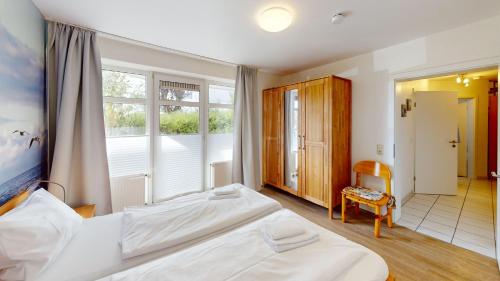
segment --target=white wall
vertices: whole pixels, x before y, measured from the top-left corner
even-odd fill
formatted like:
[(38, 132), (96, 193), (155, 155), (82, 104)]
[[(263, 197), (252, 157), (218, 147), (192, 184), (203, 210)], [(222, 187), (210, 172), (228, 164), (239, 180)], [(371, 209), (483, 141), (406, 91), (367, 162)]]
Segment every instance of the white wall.
[[(494, 61), (498, 64), (500, 55), (500, 37), (495, 35), (500, 25), (500, 16), (498, 16), (454, 29), (434, 34), (404, 43), (328, 64), (309, 69), (282, 77), (280, 84), (286, 84), (329, 75), (333, 74), (353, 80), (352, 155), (353, 163), (365, 159), (378, 159), (392, 165), (396, 178), (408, 172), (409, 166), (401, 166), (394, 169), (393, 149), (395, 128), (394, 115), (395, 111), (394, 90), (394, 78), (415, 78), (419, 75), (450, 71), (450, 67), (463, 68), (482, 63), (482, 59), (489, 62)], [(397, 180), (393, 192), (400, 205), (402, 197), (402, 183)], [(385, 144), (385, 153), (383, 157), (377, 157), (376, 150), (376, 144)], [(395, 213), (396, 219), (400, 216), (401, 208), (397, 208)], [(401, 159), (406, 162), (410, 159)]]

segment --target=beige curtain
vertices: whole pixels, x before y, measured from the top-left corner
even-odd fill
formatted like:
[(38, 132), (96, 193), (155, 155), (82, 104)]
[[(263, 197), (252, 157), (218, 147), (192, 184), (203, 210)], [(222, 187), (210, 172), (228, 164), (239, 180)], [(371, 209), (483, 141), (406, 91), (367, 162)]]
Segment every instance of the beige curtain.
[(241, 183), (250, 188), (260, 190), (259, 150), (257, 126), (258, 119), (257, 106), (258, 99), (257, 86), (257, 70), (244, 66), (238, 66), (237, 71), (235, 94), (233, 133), (233, 143), (232, 180), (236, 183)]
[[(49, 109), (49, 140), (52, 150), (50, 179), (63, 185), (66, 189), (66, 202), (71, 206), (77, 206), (85, 204), (96, 204), (96, 213), (99, 215), (111, 213), (111, 200), (105, 138), (103, 111), (101, 60), (95, 32), (57, 23), (50, 22), (48, 26), (47, 61), (47, 85)], [(54, 186), (48, 186), (51, 192), (62, 198), (62, 190)]]

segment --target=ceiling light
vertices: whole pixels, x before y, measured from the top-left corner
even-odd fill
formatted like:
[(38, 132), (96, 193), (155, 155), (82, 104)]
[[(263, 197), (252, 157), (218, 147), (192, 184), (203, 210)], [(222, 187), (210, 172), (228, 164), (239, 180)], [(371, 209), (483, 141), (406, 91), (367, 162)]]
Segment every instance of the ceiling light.
[(465, 83), (465, 87), (469, 87), (469, 83)]
[(457, 75), (456, 79), (456, 83), (460, 84), (462, 81), (462, 77), (459, 75)]
[(478, 80), (482, 77), (480, 76), (475, 76), (474, 75), (473, 80)]
[(273, 7), (263, 11), (259, 16), (258, 21), (260, 27), (266, 31), (271, 32), (279, 32), (289, 27), (292, 21), (292, 16), (291, 12), (284, 8), (280, 7)]
[(331, 23), (336, 24), (340, 24), (343, 20), (345, 16), (345, 14), (343, 13), (337, 13), (333, 15), (331, 19)]
[(469, 78), (465, 78), (464, 80), (463, 78), (463, 83), (467, 85), (468, 83), (469, 85), (470, 79)]

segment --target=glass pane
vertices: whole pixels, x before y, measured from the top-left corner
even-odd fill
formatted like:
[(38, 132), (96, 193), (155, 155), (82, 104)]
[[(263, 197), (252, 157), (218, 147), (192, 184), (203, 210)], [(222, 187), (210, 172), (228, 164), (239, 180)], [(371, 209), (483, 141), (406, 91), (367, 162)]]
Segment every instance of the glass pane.
[(147, 165), (147, 153), (148, 136), (140, 136), (138, 137), (125, 137), (107, 138), (106, 140), (108, 161), (110, 177), (119, 177), (129, 175), (145, 174)]
[(108, 103), (104, 103), (104, 113), (106, 136), (110, 137), (113, 136), (122, 136), (145, 135), (146, 131), (146, 115), (145, 110), (146, 106), (142, 104), (130, 104)]
[(181, 194), (202, 190), (202, 135), (170, 135), (159, 137), (158, 149), (156, 153), (156, 160), (153, 195), (153, 199), (156, 203), (161, 200)]
[(160, 100), (180, 101), (189, 102), (199, 102), (199, 98), (201, 92), (192, 90), (176, 89), (169, 89), (164, 88), (160, 89)]
[(234, 88), (225, 86), (213, 85), (209, 85), (209, 103), (224, 104), (234, 104)]
[(199, 124), (200, 120), (199, 111), (199, 107), (178, 106), (172, 105), (161, 105), (160, 108), (160, 134), (165, 135), (175, 135), (198, 134), (199, 132)]
[(233, 127), (232, 128), (233, 114), (233, 110), (224, 108), (209, 108), (209, 134), (221, 134), (232, 133)]
[(103, 95), (107, 97), (139, 98), (146, 98), (146, 77), (143, 75), (133, 74), (114, 71), (104, 70), (102, 71), (103, 85)]
[(298, 94), (298, 90), (295, 89), (285, 92), (285, 134), (284, 138), (285, 154), (285, 185), (297, 191), (298, 169), (298, 149), (299, 151), (298, 143), (299, 117)]

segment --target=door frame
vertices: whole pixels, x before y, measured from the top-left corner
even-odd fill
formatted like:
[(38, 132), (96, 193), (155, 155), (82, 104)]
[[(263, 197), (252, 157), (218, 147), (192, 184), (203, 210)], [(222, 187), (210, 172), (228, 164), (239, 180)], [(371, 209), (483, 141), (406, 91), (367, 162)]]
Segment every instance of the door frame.
[[(398, 141), (398, 130), (396, 121), (400, 116), (400, 109), (397, 103), (397, 95), (396, 83), (401, 82), (429, 78), (454, 74), (458, 72), (466, 72), (481, 69), (488, 69), (497, 68), (500, 81), (500, 56), (481, 59), (440, 66), (426, 68), (419, 70), (396, 72), (389, 75), (389, 94), (392, 99), (393, 113), (392, 123), (394, 127), (393, 138), (394, 143), (393, 150), (393, 158), (394, 162), (393, 173), (393, 193), (398, 203), (402, 202), (402, 196), (400, 188), (395, 184), (399, 180), (398, 175), (402, 173), (400, 163), (403, 161), (395, 151), (396, 144)], [(496, 220), (495, 239), (498, 246), (500, 243), (500, 215), (500, 204), (498, 204), (495, 213)], [(393, 214), (393, 220), (396, 221), (401, 217), (401, 208), (396, 208)], [(500, 246), (496, 247), (497, 264), (500, 270)], [(497, 202), (500, 202), (500, 192), (497, 192)], [(500, 167), (500, 158), (497, 154), (497, 159), (498, 167)], [(498, 145), (500, 148), (500, 131), (499, 129)], [(500, 179), (497, 182), (497, 189), (500, 189)], [(500, 122), (500, 113), (498, 118)], [(500, 98), (499, 103), (500, 106)]]
[(477, 103), (476, 98), (466, 97), (468, 98), (459, 98), (459, 102), (462, 101), (467, 104), (467, 133), (468, 131), (467, 138), (467, 145), (468, 143), (467, 152), (467, 178), (476, 178), (475, 171), (475, 146), (476, 128), (475, 124), (476, 118)]
[[(398, 133), (401, 129), (397, 127), (397, 118), (400, 118), (400, 106), (397, 102), (397, 91), (396, 86), (398, 82), (402, 82), (414, 80), (425, 79), (434, 77), (450, 75), (462, 72), (467, 72), (472, 70), (498, 68), (500, 72), (500, 56), (471, 61), (427, 68), (419, 70), (396, 72), (389, 75), (389, 94), (392, 100), (393, 112), (392, 120), (394, 128), (393, 140), (394, 144), (393, 149), (393, 158), (394, 162), (393, 171), (393, 194), (399, 204), (403, 199), (402, 197), (398, 175), (403, 174), (399, 163), (405, 162), (395, 150), (396, 145), (399, 140)], [(395, 222), (401, 217), (401, 208), (396, 208), (392, 215)], [(499, 228), (497, 232), (500, 232), (500, 226)], [(498, 222), (500, 225), (500, 218)]]
[[(208, 119), (207, 112), (208, 90), (207, 81), (202, 79), (155, 72), (153, 75), (154, 84), (152, 106), (153, 107), (152, 112), (153, 117), (152, 124), (151, 137), (153, 145), (151, 147), (153, 168), (152, 175), (151, 202), (156, 203), (166, 201), (176, 197), (192, 193), (204, 191), (206, 187), (207, 169), (205, 166), (206, 160), (207, 139), (206, 139), (208, 124)], [(158, 154), (161, 135), (159, 131), (160, 119), (160, 106), (167, 103), (164, 101), (160, 101), (159, 81), (173, 81), (182, 83), (197, 84), (200, 86), (199, 100), (198, 104), (199, 108), (199, 129), (198, 134), (202, 138), (201, 165), (201, 185), (199, 191), (191, 191), (184, 193), (175, 195), (171, 197), (159, 199), (160, 200), (155, 201), (153, 196), (154, 192), (153, 187), (155, 179), (156, 170), (158, 166)], [(182, 106), (193, 106), (193, 103), (180, 101), (176, 103)]]

